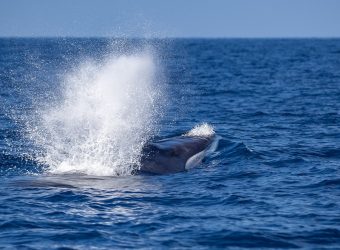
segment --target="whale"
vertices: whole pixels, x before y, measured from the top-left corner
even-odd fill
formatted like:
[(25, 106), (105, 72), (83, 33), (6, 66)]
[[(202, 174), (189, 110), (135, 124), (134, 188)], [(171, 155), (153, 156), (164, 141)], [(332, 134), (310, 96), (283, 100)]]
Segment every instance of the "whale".
[(209, 136), (191, 136), (183, 135), (164, 139), (146, 144), (142, 151), (142, 155), (139, 168), (137, 173), (160, 174), (171, 174), (186, 171), (199, 165), (207, 155), (215, 150), (218, 143), (218, 139), (215, 135)]

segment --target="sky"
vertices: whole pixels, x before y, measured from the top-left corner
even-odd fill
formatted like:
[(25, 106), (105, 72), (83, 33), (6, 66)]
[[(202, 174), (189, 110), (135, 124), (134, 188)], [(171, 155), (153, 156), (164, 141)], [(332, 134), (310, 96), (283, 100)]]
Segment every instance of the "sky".
[(226, 38), (315, 37), (340, 37), (340, 0), (0, 0), (0, 37), (63, 37), (67, 36), (76, 37), (188, 37)]

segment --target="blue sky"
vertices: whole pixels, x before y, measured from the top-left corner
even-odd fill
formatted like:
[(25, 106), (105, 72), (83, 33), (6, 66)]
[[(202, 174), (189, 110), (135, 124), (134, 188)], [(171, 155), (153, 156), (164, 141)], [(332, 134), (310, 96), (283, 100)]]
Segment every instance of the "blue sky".
[(154, 37), (340, 37), (340, 0), (53, 0), (0, 0), (0, 37), (22, 36), (26, 37), (72, 36), (80, 37), (107, 36)]

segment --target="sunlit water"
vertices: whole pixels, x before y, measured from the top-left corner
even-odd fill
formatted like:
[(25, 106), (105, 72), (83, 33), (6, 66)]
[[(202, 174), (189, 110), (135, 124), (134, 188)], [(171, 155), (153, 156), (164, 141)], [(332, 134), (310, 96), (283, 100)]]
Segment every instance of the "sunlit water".
[[(203, 248), (253, 248), (340, 247), (340, 157), (340, 40), (189, 40), (145, 41), (141, 40), (113, 41), (102, 39), (0, 39), (0, 177), (0, 247), (55, 249), (66, 247), (78, 249), (91, 248)], [(138, 166), (143, 145), (149, 141), (180, 135), (198, 135), (216, 133), (220, 139), (217, 149), (208, 156), (202, 164), (186, 172), (168, 175), (131, 175)]]

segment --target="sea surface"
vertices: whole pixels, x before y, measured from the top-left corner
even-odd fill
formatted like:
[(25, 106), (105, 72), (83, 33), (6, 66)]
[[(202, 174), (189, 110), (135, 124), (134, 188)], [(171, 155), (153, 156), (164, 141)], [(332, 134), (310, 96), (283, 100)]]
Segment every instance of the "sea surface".
[[(213, 39), (133, 40), (50, 38), (5, 38), (0, 40), (0, 249), (101, 249), (142, 248), (146, 249), (183, 248), (205, 249), (294, 248), (319, 249), (340, 248), (340, 39)], [(209, 124), (220, 139), (218, 148), (197, 167), (186, 172), (164, 175), (134, 175), (132, 170), (138, 166), (141, 149), (146, 142), (184, 134), (191, 129), (204, 123)]]

